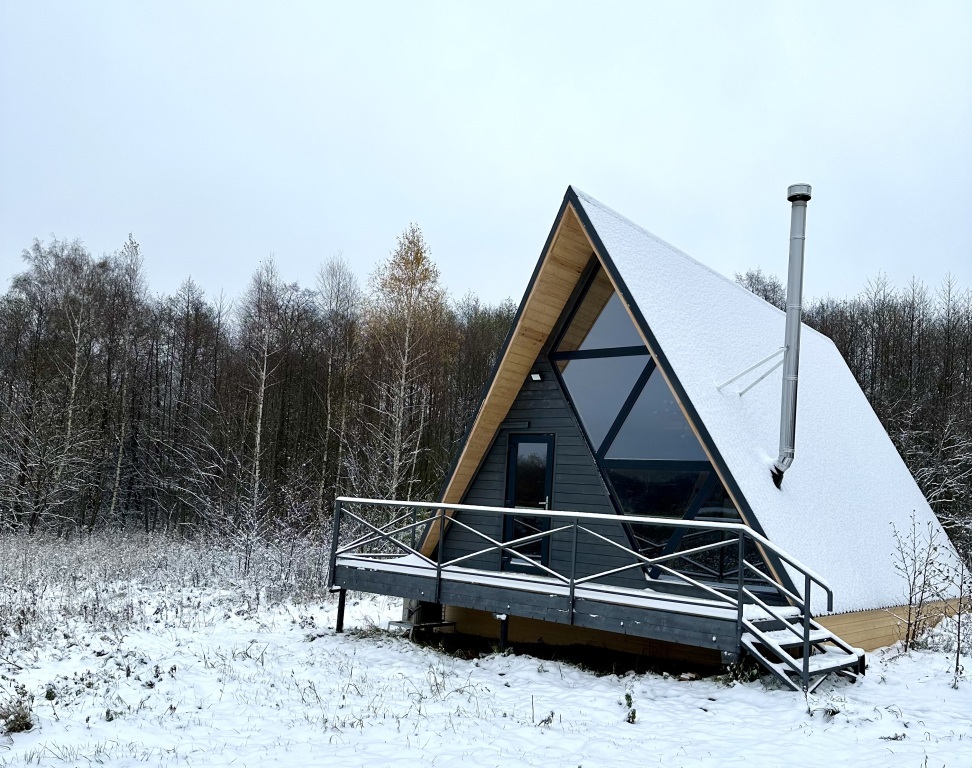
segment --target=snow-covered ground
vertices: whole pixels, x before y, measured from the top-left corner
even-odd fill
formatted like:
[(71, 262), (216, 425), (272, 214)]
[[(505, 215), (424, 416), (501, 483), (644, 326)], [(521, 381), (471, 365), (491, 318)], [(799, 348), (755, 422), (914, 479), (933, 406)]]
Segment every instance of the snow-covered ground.
[[(33, 551), (17, 566), (0, 546), (0, 678), (0, 709), (25, 692), (32, 696), (33, 729), (0, 737), (0, 765), (359, 766), (648, 766), (972, 766), (972, 679), (966, 675), (953, 687), (953, 657), (939, 651), (914, 651), (906, 656), (891, 648), (871, 655), (870, 672), (861, 683), (828, 682), (809, 701), (766, 680), (731, 684), (715, 679), (688, 681), (652, 674), (599, 676), (571, 665), (510, 654), (464, 659), (412, 643), (381, 629), (400, 614), (399, 600), (349, 594), (345, 635), (334, 634), (335, 601), (303, 595), (268, 603), (265, 590), (245, 578), (220, 587), (229, 578), (202, 554), (155, 552), (155, 567), (78, 566), (74, 574), (67, 556), (53, 563), (59, 574), (45, 577), (45, 559)], [(637, 715), (630, 724), (628, 698)]]

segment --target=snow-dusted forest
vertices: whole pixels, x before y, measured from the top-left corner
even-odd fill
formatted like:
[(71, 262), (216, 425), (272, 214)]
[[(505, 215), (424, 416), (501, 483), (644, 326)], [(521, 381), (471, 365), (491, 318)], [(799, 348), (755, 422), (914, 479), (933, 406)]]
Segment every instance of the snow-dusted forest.
[(100, 528), (185, 531), (198, 529), (261, 538), (280, 527), (318, 536), (336, 493), (386, 497), (427, 498), (434, 495), (483, 388), (513, 315), (513, 305), (485, 306), (472, 295), (453, 300), (444, 292), (420, 229), (412, 225), (366, 286), (359, 285), (349, 265), (336, 258), (322, 264), (316, 285), (308, 287), (283, 282), (273, 261), (266, 261), (252, 277), (248, 291), (241, 297), (207, 297), (188, 279), (175, 296), (154, 295), (144, 281), (141, 249), (132, 238), (118, 252), (95, 259), (77, 242), (36, 243), (24, 253), (24, 267), (0, 302), (0, 529), (92, 530)]
[[(448, 296), (420, 229), (412, 224), (364, 286), (340, 258), (325, 262), (313, 287), (286, 283), (271, 260), (260, 266), (243, 297), (208, 297), (188, 279), (175, 296), (155, 295), (145, 281), (140, 246), (131, 238), (116, 252), (95, 259), (79, 242), (37, 241), (23, 253), (23, 267), (0, 300), (0, 530), (59, 531), (110, 529), (230, 534), (256, 540), (282, 533), (323, 537), (335, 495), (432, 499), (435, 495), (480, 398), (516, 309), (512, 301), (491, 307), (472, 296)], [(854, 298), (808, 300), (805, 321), (834, 339), (941, 520), (962, 550), (968, 547), (972, 502), (972, 293), (946, 279), (937, 290), (916, 283), (896, 288), (878, 276)], [(755, 270), (736, 279), (771, 302), (782, 306), (784, 290), (778, 279)], [(871, 481), (862, 463), (862, 489)]]

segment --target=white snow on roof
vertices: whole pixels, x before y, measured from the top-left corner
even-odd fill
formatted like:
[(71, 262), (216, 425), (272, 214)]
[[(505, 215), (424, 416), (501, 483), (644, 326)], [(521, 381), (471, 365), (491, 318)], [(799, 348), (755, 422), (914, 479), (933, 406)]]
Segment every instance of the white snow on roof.
[[(738, 393), (773, 365), (779, 358), (719, 391), (716, 387), (783, 346), (786, 314), (575, 189), (582, 206), (626, 287), (769, 539), (823, 575), (835, 593), (835, 613), (906, 603), (905, 580), (893, 569), (896, 556), (893, 527), (903, 534), (910, 532), (912, 512), (923, 533), (926, 522), (938, 527), (941, 540), (947, 541), (930, 507), (834, 344), (824, 335), (802, 325), (795, 458), (778, 491), (771, 480), (770, 467), (778, 452), (782, 376), (780, 368), (742, 396)], [(821, 593), (813, 600), (813, 609), (820, 614), (826, 609)], [(808, 269), (813, 269), (812, 229), (808, 244)], [(948, 546), (942, 556), (954, 561), (955, 554)], [(781, 242), (781, 260), (785, 258), (787, 244)]]

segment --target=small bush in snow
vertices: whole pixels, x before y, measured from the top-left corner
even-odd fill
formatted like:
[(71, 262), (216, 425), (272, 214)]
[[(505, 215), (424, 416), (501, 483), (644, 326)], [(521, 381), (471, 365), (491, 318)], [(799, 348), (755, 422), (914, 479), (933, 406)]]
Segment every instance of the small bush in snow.
[[(29, 731), (34, 727), (33, 714), (33, 705), (34, 697), (28, 691), (24, 685), (19, 683), (13, 683), (13, 694), (4, 694), (5, 700), (0, 701), (0, 732), (6, 735)], [(10, 679), (3, 677), (4, 682)]]
[(744, 683), (753, 682), (759, 679), (761, 673), (761, 669), (749, 656), (739, 662), (728, 665), (725, 672), (720, 678), (725, 684), (730, 685), (736, 682), (742, 682)]

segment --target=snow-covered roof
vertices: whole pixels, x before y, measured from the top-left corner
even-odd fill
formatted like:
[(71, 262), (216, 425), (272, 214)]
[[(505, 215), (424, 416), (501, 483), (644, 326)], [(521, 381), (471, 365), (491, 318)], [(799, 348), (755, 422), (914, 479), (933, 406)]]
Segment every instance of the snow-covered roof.
[[(769, 471), (778, 449), (782, 374), (779, 368), (740, 397), (740, 392), (773, 365), (774, 361), (720, 390), (716, 387), (782, 347), (786, 314), (586, 195), (574, 190), (582, 224), (632, 307), (633, 316), (642, 317), (668, 367), (681, 386), (767, 538), (825, 577), (835, 592), (835, 613), (906, 603), (905, 583), (893, 567), (897, 556), (893, 528), (906, 535), (911, 529), (913, 514), (922, 534), (927, 523), (936, 527), (943, 542), (948, 542), (929, 506), (835, 345), (824, 335), (802, 326), (795, 459), (778, 490)], [(808, 250), (808, 269), (813, 269), (811, 238)], [(942, 557), (954, 559), (956, 554), (947, 546)], [(825, 605), (815, 600), (813, 610), (823, 613)]]

